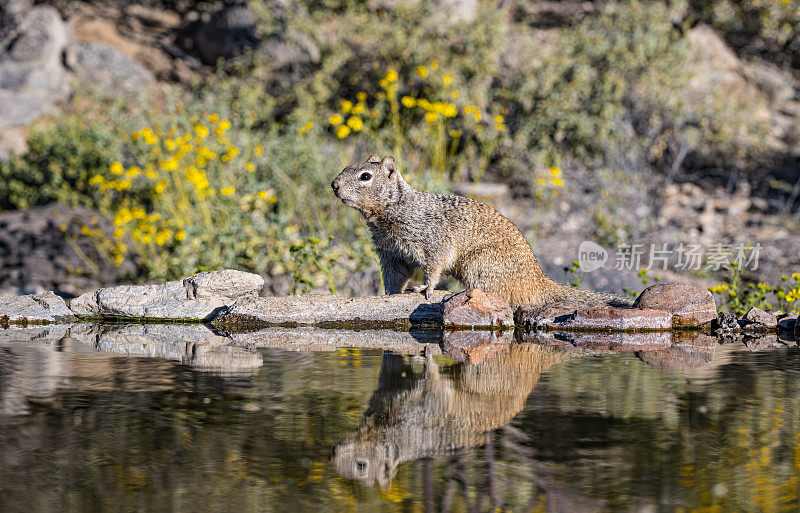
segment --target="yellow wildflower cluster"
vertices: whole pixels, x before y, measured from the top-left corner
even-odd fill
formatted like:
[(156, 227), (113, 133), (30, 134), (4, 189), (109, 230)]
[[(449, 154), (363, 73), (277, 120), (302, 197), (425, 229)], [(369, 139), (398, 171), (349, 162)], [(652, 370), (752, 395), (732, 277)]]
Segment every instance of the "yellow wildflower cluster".
[(357, 102), (355, 103), (349, 100), (342, 100), (340, 103), (340, 111), (329, 118), (329, 122), (334, 128), (335, 135), (340, 139), (344, 139), (353, 132), (360, 132), (364, 127), (364, 123), (362, 116), (370, 114), (366, 103), (367, 95), (364, 91), (357, 94)]
[[(149, 127), (132, 132), (133, 152), (137, 157), (137, 164), (126, 168), (121, 162), (113, 162), (109, 167), (107, 175), (98, 174), (89, 179), (89, 184), (108, 194), (107, 201), (110, 207), (115, 228), (114, 236), (119, 246), (128, 237), (134, 241), (140, 254), (154, 248), (179, 243), (187, 238), (187, 231), (190, 226), (211, 226), (220, 221), (217, 211), (236, 207), (219, 205), (220, 197), (236, 199), (240, 209), (251, 209), (257, 207), (256, 202), (277, 202), (273, 191), (262, 191), (236, 198), (237, 188), (233, 183), (239, 175), (256, 172), (255, 162), (242, 157), (242, 150), (228, 138), (227, 133), (232, 124), (217, 114), (210, 114), (205, 119), (196, 121), (182, 134), (175, 129), (165, 130)], [(117, 246), (114, 261), (119, 266), (125, 253)], [(264, 148), (259, 146), (253, 150), (253, 159), (264, 155)]]

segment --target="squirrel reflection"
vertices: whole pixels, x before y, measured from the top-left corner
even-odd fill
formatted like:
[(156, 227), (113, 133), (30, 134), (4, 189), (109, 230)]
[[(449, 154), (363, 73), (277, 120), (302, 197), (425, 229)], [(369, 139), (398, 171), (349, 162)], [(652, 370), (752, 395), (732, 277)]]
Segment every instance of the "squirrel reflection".
[(353, 437), (338, 444), (332, 450), (331, 459), (341, 477), (360, 480), (370, 486), (377, 482), (383, 489), (389, 486), (400, 463), (416, 459), (445, 457), (462, 448), (481, 446), (486, 442), (485, 433), (506, 425), (523, 409), (527, 398), (543, 372), (555, 364), (571, 357), (552, 348), (535, 344), (513, 344), (492, 359), (475, 365), (457, 364), (441, 369), (428, 354), (423, 374), (415, 374), (411, 360), (388, 353), (384, 354), (378, 388), (373, 394), (361, 425)]

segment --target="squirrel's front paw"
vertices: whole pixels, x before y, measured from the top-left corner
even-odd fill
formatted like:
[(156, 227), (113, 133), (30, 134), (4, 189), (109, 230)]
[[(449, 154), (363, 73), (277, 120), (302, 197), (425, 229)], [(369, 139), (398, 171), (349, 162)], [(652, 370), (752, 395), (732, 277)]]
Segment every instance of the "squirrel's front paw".
[(425, 299), (431, 299), (427, 296), (431, 293), (430, 292), (427, 285), (418, 285), (415, 287), (411, 287), (411, 291), (414, 292), (424, 292), (425, 294)]

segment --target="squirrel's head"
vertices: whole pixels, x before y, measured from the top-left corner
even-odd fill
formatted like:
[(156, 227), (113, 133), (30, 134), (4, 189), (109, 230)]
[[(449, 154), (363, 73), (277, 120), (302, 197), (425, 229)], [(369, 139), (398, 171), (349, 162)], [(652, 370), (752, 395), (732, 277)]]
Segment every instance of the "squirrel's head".
[(345, 168), (333, 181), (331, 185), (336, 196), (346, 205), (354, 208), (367, 215), (378, 213), (397, 200), (403, 179), (400, 175), (395, 158), (388, 155), (381, 160), (377, 154), (373, 154), (364, 162), (351, 165)]

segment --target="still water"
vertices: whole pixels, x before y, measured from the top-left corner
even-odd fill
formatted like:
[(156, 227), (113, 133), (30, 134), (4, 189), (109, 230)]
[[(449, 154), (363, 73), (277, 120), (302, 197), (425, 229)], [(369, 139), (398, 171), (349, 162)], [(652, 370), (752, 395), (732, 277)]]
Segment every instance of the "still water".
[(165, 359), (115, 355), (67, 338), (61, 340), (0, 343), (0, 512), (184, 511), (188, 512), (337, 511), (526, 511), (530, 512), (671, 511), (800, 511), (800, 349), (786, 347), (752, 351), (742, 344), (721, 345), (697, 358), (656, 351), (590, 355), (534, 343), (509, 345), (478, 363), (463, 363), (444, 356), (409, 356), (373, 349), (292, 352), (257, 348), (260, 365), (206, 370)]

